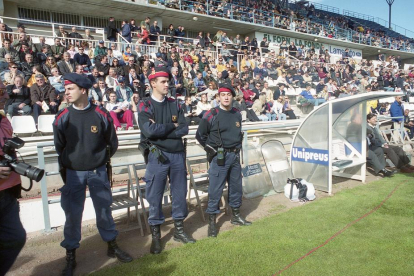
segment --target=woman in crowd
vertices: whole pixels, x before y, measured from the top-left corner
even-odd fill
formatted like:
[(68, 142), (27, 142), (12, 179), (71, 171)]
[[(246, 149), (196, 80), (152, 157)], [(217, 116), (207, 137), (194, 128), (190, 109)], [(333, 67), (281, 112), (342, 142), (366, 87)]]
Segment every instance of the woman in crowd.
[(271, 109), (272, 113), (276, 114), (277, 116), (277, 120), (286, 120), (286, 114), (283, 113), (283, 102), (284, 96), (281, 95), (277, 100), (273, 102), (273, 105)]
[(146, 86), (149, 87), (149, 85), (150, 87), (148, 78), (149, 72), (149, 71), (148, 67), (144, 67), (142, 68), (142, 72), (139, 77), (139, 78), (141, 82), (142, 83)]
[[(295, 119), (297, 118), (292, 108), (291, 109), (290, 101), (288, 96), (284, 96), (284, 102), (282, 99), (283, 108), (282, 110), (284, 114), (288, 116), (290, 120), (291, 119)], [(282, 95), (281, 97), (283, 97)]]
[(70, 54), (70, 58), (73, 59), (75, 54), (78, 53), (75, 49), (75, 46), (71, 44), (70, 46), (69, 44), (69, 49), (66, 51)]
[(36, 78), (35, 76), (39, 75), (43, 75), (43, 77), (46, 83), (49, 80), (42, 74), (41, 70), (40, 65), (34, 65), (32, 69), (32, 75), (28, 81), (27, 83), (27, 87), (31, 87), (32, 85), (36, 83)]
[(48, 57), (46, 61), (43, 65), (43, 68), (42, 68), (45, 75), (48, 77), (52, 76), (52, 74), (51, 70), (54, 68), (58, 69), (57, 62), (56, 64), (55, 58), (50, 56), (51, 57)]
[(59, 73), (58, 69), (56, 68), (52, 68), (51, 71), (52, 76), (51, 76), (48, 78), (49, 82), (55, 89), (57, 93), (61, 93), (65, 92), (64, 83), (62, 76)]
[(137, 44), (142, 44), (146, 45), (151, 43), (149, 36), (149, 30), (147, 30), (145, 25), (141, 26), (141, 32), (138, 36)]
[(175, 34), (175, 30), (173, 24), (170, 24), (167, 30), (167, 42), (171, 43), (172, 44), (174, 43), (175, 37), (174, 39)]
[(140, 98), (139, 93), (136, 93), (134, 92), (131, 98), (130, 103), (130, 109), (133, 113), (136, 124), (138, 124), (138, 107), (137, 107), (140, 100)]
[(207, 93), (203, 92), (199, 94), (201, 94), (201, 100), (197, 103), (197, 107), (196, 112), (199, 117), (202, 118), (206, 111), (210, 110), (211, 109), (211, 105), (208, 103), (207, 98)]
[[(206, 93), (207, 95), (207, 99), (212, 99), (218, 92), (217, 86), (215, 82), (212, 82), (208, 83), (208, 88), (201, 93)], [(200, 92), (199, 94), (201, 94)]]
[(5, 72), (4, 77), (4, 84), (7, 85), (13, 85), (15, 77), (19, 75), (20, 76), (24, 79), (24, 74), (20, 71), (18, 70), (18, 66), (16, 63), (12, 62), (10, 62), (9, 65), (9, 70)]
[(115, 71), (117, 76), (120, 76), (124, 74), (124, 70), (122, 65), (121, 67), (119, 60), (116, 58), (114, 58), (112, 62), (113, 62), (112, 67), (113, 67)]

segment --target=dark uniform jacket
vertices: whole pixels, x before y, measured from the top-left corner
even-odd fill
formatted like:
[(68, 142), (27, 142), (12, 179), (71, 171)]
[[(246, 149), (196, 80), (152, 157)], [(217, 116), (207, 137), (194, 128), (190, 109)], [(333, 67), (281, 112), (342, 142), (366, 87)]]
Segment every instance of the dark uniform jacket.
[[(118, 141), (112, 119), (107, 110), (102, 107), (91, 104), (90, 107), (84, 110), (77, 110), (70, 106), (60, 111), (56, 116), (53, 124), (54, 134), (54, 142), (56, 150), (59, 156), (59, 163), (61, 167), (79, 171), (84, 171), (93, 170), (105, 164), (110, 157), (114, 155), (118, 147)], [(110, 149), (110, 155), (108, 155), (107, 145)]]
[[(148, 141), (163, 151), (173, 153), (178, 152), (182, 152), (184, 149), (182, 137), (188, 134), (188, 126), (181, 108), (174, 99), (166, 97), (162, 103), (157, 102), (151, 98), (142, 100), (139, 102), (138, 109), (138, 122), (141, 133), (141, 142)], [(178, 127), (175, 127), (174, 123), (178, 123)], [(150, 119), (154, 120), (155, 124), (151, 122)]]
[(216, 149), (221, 146), (226, 149), (241, 148), (242, 138), (241, 126), (242, 122), (242, 117), (239, 111), (235, 108), (232, 108), (229, 112), (218, 107), (216, 107), (206, 112), (203, 117), (200, 123), (195, 137), (204, 148), (207, 144)]

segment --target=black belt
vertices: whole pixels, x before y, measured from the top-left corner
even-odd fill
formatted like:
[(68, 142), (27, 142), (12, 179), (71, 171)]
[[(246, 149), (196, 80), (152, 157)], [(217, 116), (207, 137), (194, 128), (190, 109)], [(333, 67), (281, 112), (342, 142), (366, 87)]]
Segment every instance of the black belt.
[(230, 152), (228, 153), (232, 152), (237, 153), (240, 151), (240, 148), (225, 148), (224, 151), (226, 152)]

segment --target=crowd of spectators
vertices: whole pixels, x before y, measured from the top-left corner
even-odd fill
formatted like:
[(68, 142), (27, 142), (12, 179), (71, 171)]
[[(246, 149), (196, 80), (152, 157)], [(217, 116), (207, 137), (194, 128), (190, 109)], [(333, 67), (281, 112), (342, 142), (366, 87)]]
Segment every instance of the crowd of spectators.
[[(20, 114), (33, 114), (35, 121), (42, 112), (54, 113), (68, 105), (64, 95), (63, 77), (68, 73), (86, 74), (94, 84), (88, 93), (92, 102), (107, 107), (113, 117), (117, 130), (122, 130), (122, 124), (126, 124), (126, 129), (133, 130), (133, 118), (137, 116), (136, 102), (150, 94), (148, 76), (155, 67), (166, 67), (171, 71), (170, 96), (181, 99), (187, 120), (191, 124), (197, 124), (206, 110), (218, 105), (217, 88), (220, 83), (232, 84), (237, 94), (233, 105), (241, 110), (245, 121), (265, 121), (293, 119), (297, 117), (290, 103), (298, 95), (298, 104), (308, 103), (316, 106), (328, 100), (354, 94), (380, 90), (393, 91), (397, 89), (406, 92), (407, 96), (414, 91), (414, 69), (405, 72), (400, 69), (401, 63), (400, 57), (380, 55), (376, 61), (358, 60), (351, 57), (347, 49), (334, 64), (328, 50), (322, 49), (298, 47), (292, 42), (289, 46), (284, 40), (276, 51), (270, 47), (266, 38), (259, 42), (254, 38), (236, 36), (230, 38), (224, 31), (218, 31), (211, 39), (209, 33), (200, 32), (196, 40), (184, 41), (181, 37), (185, 36), (184, 28), (170, 25), (168, 37), (158, 46), (160, 31), (157, 22), (148, 17), (137, 26), (134, 20), (124, 20), (120, 29), (109, 30), (114, 18), (109, 20), (107, 38), (111, 43), (95, 40), (87, 29), (83, 37), (74, 26), (69, 33), (60, 25), (53, 45), (48, 45), (42, 36), (37, 44), (22, 30), (14, 41), (5, 37), (0, 53), (0, 76), (5, 86), (0, 103), (10, 117)], [(146, 29), (150, 29), (149, 41), (138, 40), (135, 44), (132, 39), (137, 32), (139, 40)], [(116, 43), (114, 38), (118, 32), (128, 39), (127, 43)], [(147, 52), (146, 44), (154, 46), (155, 52)]]
[(392, 49), (407, 51), (413, 51), (414, 40), (401, 36), (395, 37), (391, 37), (387, 35), (384, 28), (379, 27), (375, 29), (367, 27), (352, 19), (338, 14), (333, 14), (318, 10), (311, 3), (307, 5), (297, 3), (294, 5), (282, 0), (273, 1), (267, 0), (261, 1), (245, 0), (247, 1), (239, 0), (207, 1), (203, 0), (182, 0), (180, 6), (176, 0), (164, 1), (157, 1), (171, 8), (186, 10), (196, 13), (253, 23), (277, 28), (286, 29), (331, 38), (342, 39), (358, 43)]

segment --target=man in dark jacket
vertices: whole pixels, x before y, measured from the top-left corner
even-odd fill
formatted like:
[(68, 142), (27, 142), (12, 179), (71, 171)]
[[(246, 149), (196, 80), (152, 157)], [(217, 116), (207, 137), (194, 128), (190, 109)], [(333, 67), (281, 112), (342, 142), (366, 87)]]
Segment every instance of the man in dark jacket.
[(20, 64), (21, 68), (21, 70), (23, 73), (25, 77), (25, 81), (27, 82), (31, 77), (33, 73), (32, 71), (33, 67), (35, 64), (33, 60), (33, 56), (30, 54), (26, 54), (25, 58), (25, 62), (23, 62)]
[(158, 25), (157, 21), (154, 21), (152, 26), (150, 28), (150, 39), (153, 45), (156, 41), (157, 41), (159, 36), (161, 33), (160, 27)]
[(74, 60), (70, 58), (70, 54), (67, 52), (66, 51), (63, 55), (63, 60), (61, 60), (58, 64), (58, 68), (60, 73), (64, 76), (69, 73), (71, 73), (75, 72), (76, 64)]
[(196, 110), (197, 108), (190, 103), (192, 103), (191, 98), (191, 96), (186, 96), (185, 99), (185, 104), (180, 108), (182, 108), (182, 112), (184, 115), (187, 125), (198, 125), (200, 121), (201, 120), (197, 114)]
[(92, 64), (91, 63), (90, 59), (88, 55), (84, 53), (84, 49), (81, 45), (78, 49), (79, 52), (74, 55), (74, 60), (77, 64), (82, 65), (82, 67), (87, 69), (87, 71), (89, 71)]
[(36, 125), (38, 124), (38, 118), (42, 111), (43, 107), (47, 105), (49, 109), (51, 114), (56, 114), (58, 110), (58, 106), (56, 96), (55, 88), (51, 85), (45, 82), (43, 75), (39, 74), (35, 76), (36, 81), (37, 82), (30, 87), (30, 92), (31, 102), (33, 109), (33, 115)]
[(169, 83), (171, 95), (172, 96), (175, 98), (176, 98), (176, 94), (184, 95), (185, 97), (186, 93), (182, 77), (179, 77), (178, 73), (178, 69), (177, 67), (173, 67), (171, 70), (171, 74), (172, 76)]
[[(117, 28), (116, 27), (114, 17), (110, 17), (109, 20), (109, 22), (107, 28), (107, 39), (113, 42), (117, 41), (116, 40), (116, 35), (118, 32)], [(109, 47), (111, 46), (110, 44)]]
[(128, 76), (130, 69), (133, 68), (135, 69), (136, 74), (140, 75), (142, 73), (141, 68), (138, 64), (135, 63), (135, 60), (133, 56), (130, 56), (128, 59), (128, 64), (123, 67), (124, 71), (123, 76)]
[(72, 42), (72, 44), (78, 46), (80, 45), (80, 41), (76, 39), (83, 39), (82, 35), (78, 33), (75, 26), (72, 27), (72, 31), (69, 35), (69, 37), (74, 38), (75, 38)]
[(24, 115), (30, 115), (31, 111), (30, 102), (31, 102), (30, 97), (30, 92), (27, 86), (23, 85), (24, 79), (19, 75), (14, 78), (14, 85), (8, 85), (6, 88), (7, 94), (9, 95), (9, 99), (7, 101), (5, 106), (5, 110), (11, 117), (20, 113)]
[(109, 160), (116, 152), (118, 148), (118, 141), (110, 114), (103, 108), (90, 103), (88, 96), (88, 91), (93, 85), (86, 76), (70, 73), (65, 78), (65, 93), (68, 97), (68, 100), (72, 105), (60, 111), (57, 115), (53, 124), (54, 139), (55, 149), (59, 156), (59, 165), (65, 185), (61, 189), (61, 206), (65, 214), (64, 239), (61, 243), (62, 247), (66, 249), (66, 265), (61, 275), (73, 275), (76, 264), (76, 251), (80, 246), (81, 235), (82, 213), (85, 204), (86, 186), (88, 186), (90, 195), (96, 212), (96, 222), (101, 238), (108, 244), (107, 257), (116, 258), (123, 263), (132, 261), (131, 256), (119, 248), (116, 241), (118, 235), (113, 218), (111, 208), (112, 200), (111, 187), (106, 165)]

